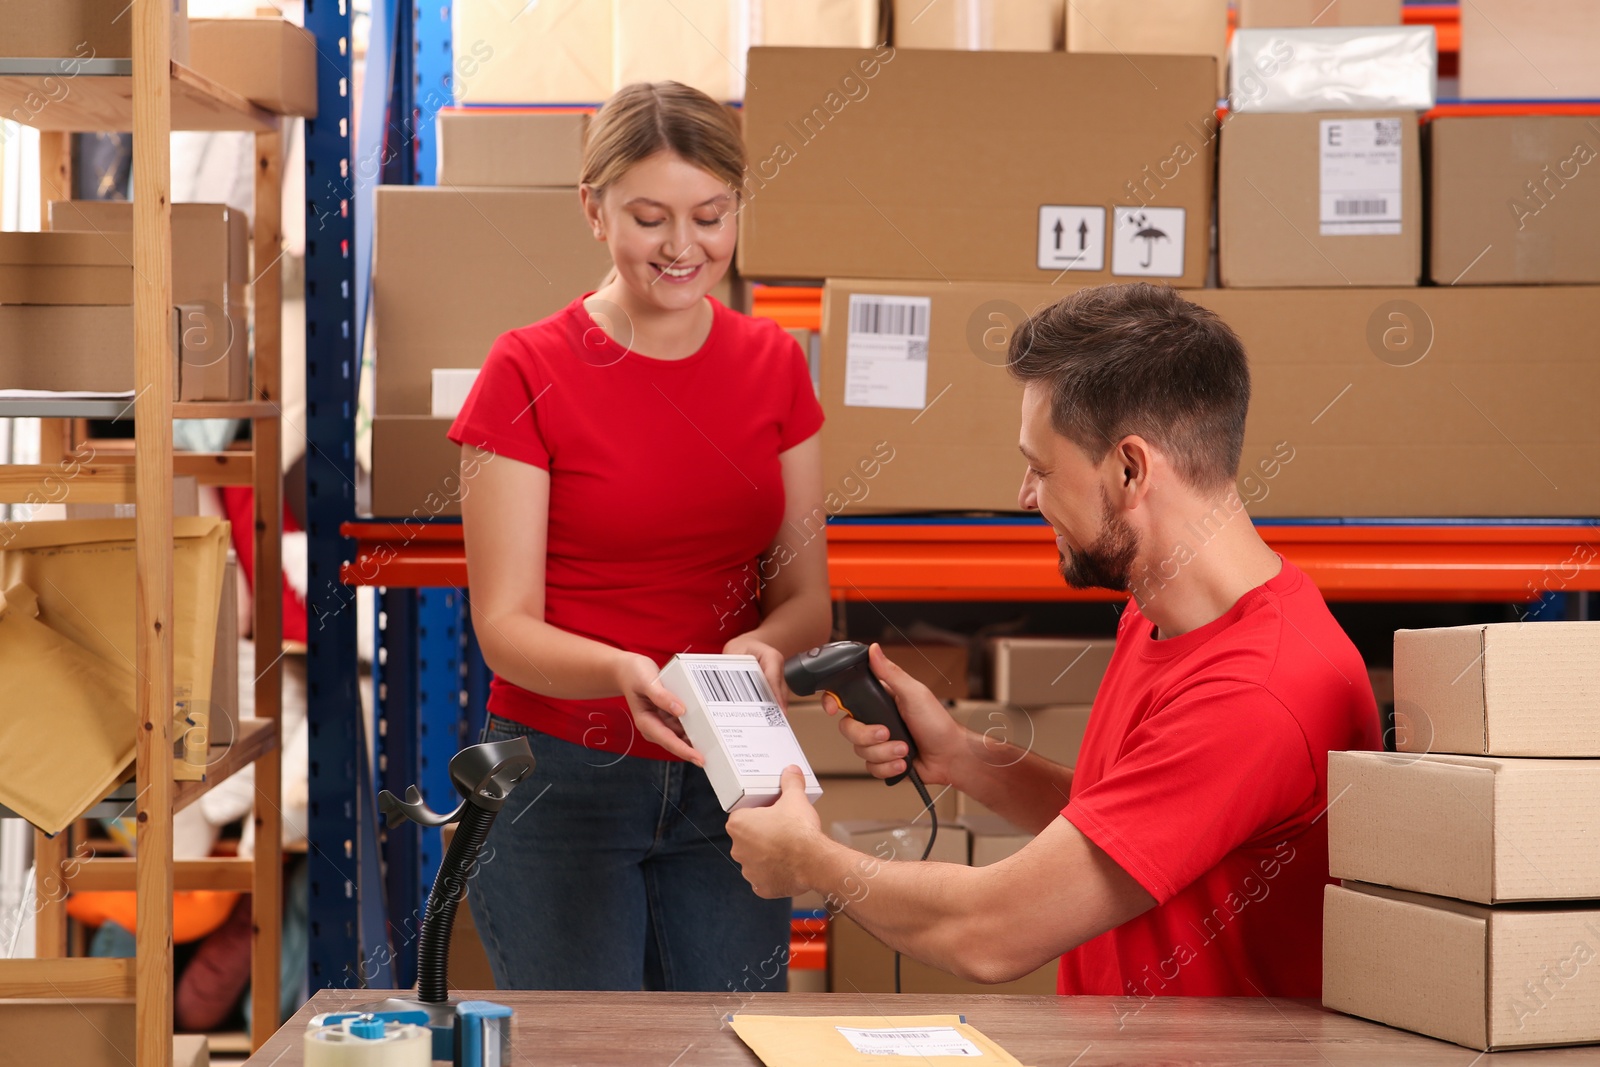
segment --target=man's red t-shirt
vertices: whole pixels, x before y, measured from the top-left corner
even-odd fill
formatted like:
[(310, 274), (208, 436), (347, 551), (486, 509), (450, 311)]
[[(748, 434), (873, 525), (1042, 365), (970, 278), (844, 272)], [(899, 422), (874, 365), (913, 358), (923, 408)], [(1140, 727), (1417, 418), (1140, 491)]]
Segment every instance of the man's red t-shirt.
[[(779, 454), (815, 435), (823, 420), (804, 356), (795, 340), (771, 320), (750, 318), (711, 300), (714, 324), (699, 351), (679, 360), (661, 360), (631, 351), (607, 336), (577, 299), (560, 313), (498, 338), (448, 437), (545, 470), (551, 475), (546, 560), (545, 621), (567, 631), (649, 657), (661, 665), (678, 652), (713, 653), (760, 622), (756, 563), (778, 535), (785, 504)], [(493, 713), (588, 748), (662, 759), (676, 758), (637, 735), (624, 699), (569, 700), (540, 696), (495, 676), (487, 704)]]
[(1158, 906), (1063, 955), (1059, 971), (1059, 993), (1147, 997), (1159, 995), (1320, 997), (1323, 887), (1327, 884), (1327, 752), (1380, 747), (1376, 702), (1361, 658), (1304, 572), (1284, 560), (1280, 574), (1245, 595), (1223, 616), (1193, 631), (1161, 641), (1133, 600), (1124, 610), (1111, 663), (1097, 695), (1063, 815), (1155, 897)]

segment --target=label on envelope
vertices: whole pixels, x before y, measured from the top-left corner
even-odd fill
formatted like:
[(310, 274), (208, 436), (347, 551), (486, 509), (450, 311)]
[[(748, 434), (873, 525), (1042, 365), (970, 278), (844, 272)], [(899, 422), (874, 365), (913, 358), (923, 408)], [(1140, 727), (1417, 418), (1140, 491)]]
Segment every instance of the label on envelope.
[(838, 1032), (848, 1040), (855, 1051), (870, 1055), (919, 1057), (944, 1056), (983, 1057), (983, 1052), (953, 1027), (862, 1029), (837, 1026)]

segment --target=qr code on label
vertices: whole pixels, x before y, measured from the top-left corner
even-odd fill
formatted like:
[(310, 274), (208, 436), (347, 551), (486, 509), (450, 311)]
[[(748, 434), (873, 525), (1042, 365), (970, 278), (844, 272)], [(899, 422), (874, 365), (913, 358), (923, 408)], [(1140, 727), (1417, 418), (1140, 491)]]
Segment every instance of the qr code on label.
[(1379, 147), (1399, 146), (1401, 125), (1399, 119), (1374, 120), (1374, 146)]
[(780, 709), (775, 705), (765, 705), (763, 708), (768, 726), (781, 727), (787, 725), (787, 721)]

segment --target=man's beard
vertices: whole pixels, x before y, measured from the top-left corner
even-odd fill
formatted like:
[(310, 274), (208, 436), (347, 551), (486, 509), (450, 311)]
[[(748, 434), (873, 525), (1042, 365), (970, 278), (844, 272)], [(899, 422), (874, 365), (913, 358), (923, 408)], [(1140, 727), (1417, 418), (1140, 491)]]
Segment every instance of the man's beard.
[(1126, 593), (1131, 587), (1131, 569), (1139, 549), (1138, 535), (1115, 509), (1108, 494), (1102, 486), (1103, 512), (1103, 530), (1093, 543), (1082, 551), (1074, 550), (1061, 554), (1058, 566), (1064, 580), (1076, 589), (1100, 588)]

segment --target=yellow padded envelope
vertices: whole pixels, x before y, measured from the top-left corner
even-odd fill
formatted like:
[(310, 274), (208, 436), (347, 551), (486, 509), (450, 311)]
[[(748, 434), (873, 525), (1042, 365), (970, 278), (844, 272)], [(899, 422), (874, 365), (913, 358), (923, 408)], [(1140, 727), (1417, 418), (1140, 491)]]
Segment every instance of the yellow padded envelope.
[(105, 794), (134, 759), (136, 714), (133, 702), (133, 674), (124, 667), (83, 648), (39, 621), (37, 597), (26, 586), (14, 585), (0, 597), (0, 678), (25, 679), (25, 684), (12, 685), (0, 711), (0, 801), (47, 833), (57, 833)]
[(987, 1064), (996, 1067), (1021, 1067), (1020, 1062), (958, 1015), (898, 1016), (774, 1016), (739, 1013), (729, 1016), (730, 1025), (767, 1067), (845, 1067), (851, 1065), (886, 1067), (897, 1062), (922, 1065)]

